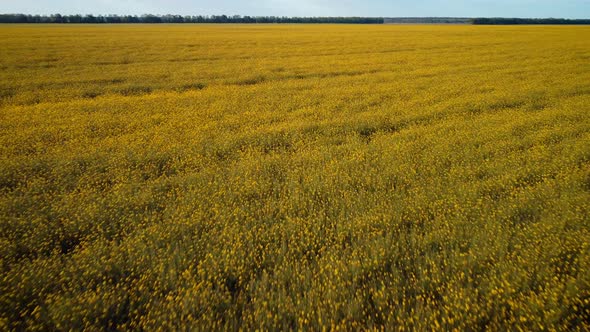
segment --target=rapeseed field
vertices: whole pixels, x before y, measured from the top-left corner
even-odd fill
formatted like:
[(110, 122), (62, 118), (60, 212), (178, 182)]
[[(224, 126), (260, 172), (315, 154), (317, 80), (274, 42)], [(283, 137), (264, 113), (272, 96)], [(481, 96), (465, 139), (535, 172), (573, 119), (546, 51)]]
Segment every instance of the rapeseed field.
[(411, 331), (536, 330), (587, 331), (590, 327), (590, 27), (543, 26), (295, 25), (4, 25), (0, 29), (0, 330), (374, 330)]

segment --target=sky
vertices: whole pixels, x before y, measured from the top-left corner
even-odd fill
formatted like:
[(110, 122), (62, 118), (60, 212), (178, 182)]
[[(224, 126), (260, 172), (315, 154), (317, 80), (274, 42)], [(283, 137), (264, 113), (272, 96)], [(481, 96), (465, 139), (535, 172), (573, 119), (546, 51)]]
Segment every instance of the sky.
[(359, 16), (382, 17), (425, 17), (430, 16), (447, 17), (529, 17), (582, 18), (590, 18), (590, 0), (0, 0), (0, 13), (49, 14), (53, 13), (70, 14), (118, 14), (123, 15), (132, 14), (137, 15), (146, 14), (215, 15), (288, 16)]

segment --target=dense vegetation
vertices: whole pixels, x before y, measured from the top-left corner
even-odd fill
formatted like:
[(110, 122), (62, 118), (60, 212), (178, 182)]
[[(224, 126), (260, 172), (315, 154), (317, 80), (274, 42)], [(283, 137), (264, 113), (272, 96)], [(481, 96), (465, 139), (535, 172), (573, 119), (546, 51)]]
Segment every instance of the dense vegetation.
[(590, 326), (590, 27), (525, 27), (378, 25), (107, 25), (5, 25), (0, 32), (0, 330), (220, 330), (333, 329), (442, 330), (588, 330)]
[(472, 24), (483, 25), (549, 25), (590, 25), (590, 19), (574, 19), (552, 18), (476, 18), (472, 20)]
[(387, 24), (471, 24), (473, 19), (469, 18), (440, 17), (398, 17), (394, 18), (384, 18), (384, 23)]
[(63, 15), (59, 14), (47, 15), (5, 14), (0, 14), (0, 23), (83, 23), (98, 24), (109, 23), (113, 24), (126, 23), (238, 23), (303, 23), (364, 24), (456, 24), (497, 25), (530, 24), (563, 25), (590, 25), (590, 19), (562, 19), (550, 18), (540, 19), (518, 18), (464, 18), (442, 17), (399, 17), (395, 18), (359, 17), (297, 17), (221, 15), (194, 15), (190, 16), (172, 15), (143, 15), (139, 16), (133, 15)]
[(0, 14), (0, 23), (90, 23), (94, 24), (99, 23), (336, 23), (359, 24), (383, 24), (383, 18), (365, 17), (302, 17), (266, 16), (214, 15), (209, 16), (205, 15), (183, 16), (179, 15), (150, 15), (148, 14), (139, 16), (133, 15), (63, 15), (59, 14), (49, 15)]

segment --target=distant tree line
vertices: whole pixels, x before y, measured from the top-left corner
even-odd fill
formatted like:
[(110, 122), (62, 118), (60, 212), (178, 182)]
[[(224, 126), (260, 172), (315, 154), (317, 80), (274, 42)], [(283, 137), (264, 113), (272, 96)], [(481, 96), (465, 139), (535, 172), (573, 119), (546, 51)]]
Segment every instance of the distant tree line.
[(274, 16), (206, 15), (153, 15), (147, 14), (139, 16), (135, 15), (63, 15), (59, 14), (45, 15), (10, 14), (0, 14), (0, 23), (111, 23), (231, 23), (331, 23), (354, 24), (381, 24), (385, 23), (412, 24), (422, 24), (426, 23), (447, 24), (505, 25), (522, 24), (544, 24), (571, 25), (590, 24), (590, 19), (533, 18), (465, 18), (443, 17), (409, 17), (387, 18), (365, 17), (296, 17)]
[(572, 19), (550, 18), (476, 18), (472, 19), (472, 23), (478, 25), (512, 25), (525, 24), (532, 25), (536, 24), (557, 25), (585, 25), (590, 24), (590, 19)]
[(176, 15), (152, 15), (148, 14), (139, 16), (133, 15), (63, 15), (59, 14), (45, 15), (5, 14), (0, 14), (0, 23), (109, 23), (336, 23), (359, 24), (383, 24), (383, 18), (365, 17), (287, 17), (271, 16), (209, 15), (186, 16)]
[(446, 17), (394, 17), (392, 18), (384, 18), (384, 23), (387, 24), (472, 24), (472, 18)]

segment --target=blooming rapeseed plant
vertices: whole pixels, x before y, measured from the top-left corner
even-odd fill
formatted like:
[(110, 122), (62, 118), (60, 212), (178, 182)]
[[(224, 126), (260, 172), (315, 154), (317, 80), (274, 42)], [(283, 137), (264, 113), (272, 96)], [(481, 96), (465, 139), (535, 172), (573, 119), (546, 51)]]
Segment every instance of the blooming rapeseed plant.
[(0, 26), (0, 330), (130, 329), (209, 330), (589, 330), (590, 313), (590, 27), (284, 25), (243, 25), (23, 26)]

